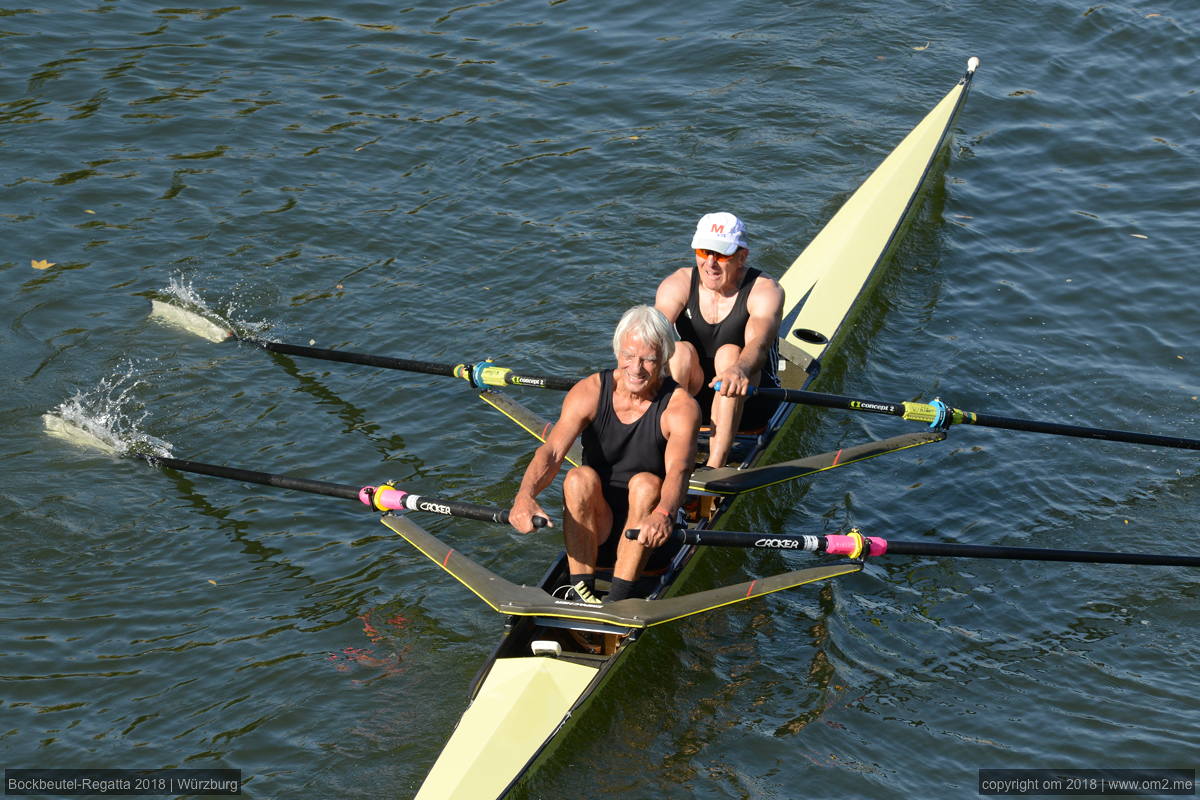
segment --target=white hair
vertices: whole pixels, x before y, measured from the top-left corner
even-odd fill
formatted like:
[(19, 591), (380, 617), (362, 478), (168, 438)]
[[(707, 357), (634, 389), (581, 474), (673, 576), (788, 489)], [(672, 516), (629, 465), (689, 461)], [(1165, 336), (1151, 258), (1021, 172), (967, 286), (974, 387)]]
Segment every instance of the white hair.
[(629, 309), (624, 313), (616, 327), (613, 337), (613, 349), (615, 357), (620, 358), (621, 341), (628, 334), (632, 334), (644, 342), (653, 346), (660, 356), (659, 373), (660, 377), (668, 374), (668, 363), (675, 351), (675, 343), (679, 338), (675, 328), (660, 311), (652, 306), (640, 305)]

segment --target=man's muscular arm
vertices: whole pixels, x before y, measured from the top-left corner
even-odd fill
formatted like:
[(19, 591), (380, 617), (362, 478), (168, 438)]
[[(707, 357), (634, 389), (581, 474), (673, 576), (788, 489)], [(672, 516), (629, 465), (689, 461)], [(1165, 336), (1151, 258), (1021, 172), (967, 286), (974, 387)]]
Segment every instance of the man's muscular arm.
[(527, 534), (533, 531), (532, 516), (541, 516), (549, 520), (549, 516), (536, 501), (537, 495), (551, 483), (559, 471), (568, 451), (586, 426), (590, 423), (596, 411), (600, 389), (599, 375), (593, 374), (577, 383), (568, 393), (564, 400), (560, 416), (545, 441), (536, 451), (525, 473), (509, 513), (509, 524), (519, 532)]

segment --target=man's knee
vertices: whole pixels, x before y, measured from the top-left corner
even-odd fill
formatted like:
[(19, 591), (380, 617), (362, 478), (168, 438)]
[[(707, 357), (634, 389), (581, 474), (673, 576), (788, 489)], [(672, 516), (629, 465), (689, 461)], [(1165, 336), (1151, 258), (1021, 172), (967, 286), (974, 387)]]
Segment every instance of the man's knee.
[(662, 479), (653, 473), (641, 472), (631, 477), (628, 483), (629, 500), (631, 508), (638, 505), (650, 506), (657, 503), (662, 487)]
[(721, 346), (714, 355), (714, 367), (718, 372), (736, 363), (741, 356), (742, 352), (742, 347), (738, 345), (729, 343)]
[(675, 343), (675, 353), (672, 357), (672, 361), (677, 359), (691, 363), (691, 362), (698, 363), (699, 359), (698, 352), (692, 342), (681, 340)]
[(563, 487), (564, 498), (568, 503), (577, 502), (588, 502), (602, 494), (602, 484), (598, 473), (592, 467), (580, 466), (570, 469), (564, 478)]
[(676, 345), (675, 353), (670, 360), (670, 369), (671, 377), (691, 394), (696, 394), (701, 388), (703, 381), (703, 375), (700, 365), (698, 352), (692, 343), (680, 340)]

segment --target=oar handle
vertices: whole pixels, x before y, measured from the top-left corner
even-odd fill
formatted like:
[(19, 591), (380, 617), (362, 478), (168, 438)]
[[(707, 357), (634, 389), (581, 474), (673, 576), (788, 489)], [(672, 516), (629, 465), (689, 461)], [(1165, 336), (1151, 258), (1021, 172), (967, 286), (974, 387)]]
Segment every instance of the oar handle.
[[(368, 506), (380, 511), (397, 510), (413, 510), (504, 524), (509, 522), (509, 513), (507, 509), (502, 509), (442, 498), (419, 495), (399, 489), (389, 483), (377, 487), (371, 486), (363, 487), (357, 495), (359, 500)], [(533, 516), (532, 523), (535, 528), (545, 527), (550, 523), (545, 517)]]

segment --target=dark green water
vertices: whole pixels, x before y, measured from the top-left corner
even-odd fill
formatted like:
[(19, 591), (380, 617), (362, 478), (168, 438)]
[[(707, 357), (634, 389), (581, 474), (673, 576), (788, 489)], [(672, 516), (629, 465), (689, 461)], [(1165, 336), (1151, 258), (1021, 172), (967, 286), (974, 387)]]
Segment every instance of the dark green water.
[[(214, 345), (147, 320), (148, 296), (182, 284), (220, 311), (284, 340), (435, 360), (494, 358), (538, 373), (575, 375), (606, 365), (614, 320), (687, 258), (690, 229), (701, 212), (727, 207), (750, 223), (754, 264), (779, 274), (854, 187), (959, 76), (969, 55), (983, 59), (941, 181), (828, 376), (824, 388), (888, 400), (941, 397), (965, 409), (1188, 436), (1198, 435), (1197, 133), (1196, 8), (1061, 3), (677, 3), (494, 2), (406, 7), (341, 0), (179, 8), (122, 0), (62, 1), (0, 8), (0, 284), (4, 427), (0, 431), (0, 733), (5, 767), (229, 767), (243, 770), (247, 797), (410, 797), (461, 713), (470, 679), (497, 637), (500, 619), (371, 519), (346, 502), (158, 471), (47, 438), (39, 416), (74, 396), (118, 426), (168, 441), (178, 456), (352, 484), (393, 478), (418, 490), (500, 505), (512, 497), (532, 442), (453, 380), (290, 360), (238, 345)], [(851, 578), (694, 619), (651, 637), (524, 791), (523, 797), (730, 798), (974, 796), (980, 767), (1197, 767), (1200, 742), (1197, 575), (1183, 570), (893, 558)], [(1200, 474), (1194, 453), (964, 428), (943, 444), (840, 471), (744, 504), (731, 527), (816, 533), (857, 525), (875, 535), (1017, 545), (1193, 553)], [(559, 547), (556, 537), (520, 538), (488, 525), (433, 520), (427, 526), (510, 578), (532, 582)], [(897, 420), (807, 410), (786, 444), (796, 455), (908, 430)], [(719, 553), (697, 579), (717, 583), (781, 570), (790, 561)], [(556, 397), (527, 390), (520, 399), (552, 417)]]

